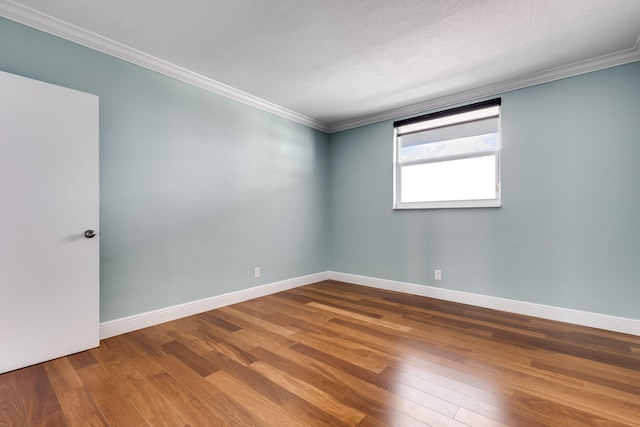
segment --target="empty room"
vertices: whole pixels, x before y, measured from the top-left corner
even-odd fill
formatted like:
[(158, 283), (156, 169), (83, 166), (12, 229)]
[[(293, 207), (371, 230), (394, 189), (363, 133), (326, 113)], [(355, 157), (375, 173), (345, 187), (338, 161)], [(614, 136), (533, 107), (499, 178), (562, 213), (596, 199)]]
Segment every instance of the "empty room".
[(0, 426), (640, 426), (640, 2), (636, 0), (380, 0), (88, 1), (0, 0)]

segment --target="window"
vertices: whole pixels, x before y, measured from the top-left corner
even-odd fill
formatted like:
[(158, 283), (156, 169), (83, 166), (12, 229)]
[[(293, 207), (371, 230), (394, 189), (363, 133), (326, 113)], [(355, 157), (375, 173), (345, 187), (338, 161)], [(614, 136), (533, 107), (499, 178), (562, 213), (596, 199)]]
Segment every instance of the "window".
[(501, 207), (500, 170), (500, 99), (493, 100), (400, 121), (394, 123), (394, 209), (436, 208)]

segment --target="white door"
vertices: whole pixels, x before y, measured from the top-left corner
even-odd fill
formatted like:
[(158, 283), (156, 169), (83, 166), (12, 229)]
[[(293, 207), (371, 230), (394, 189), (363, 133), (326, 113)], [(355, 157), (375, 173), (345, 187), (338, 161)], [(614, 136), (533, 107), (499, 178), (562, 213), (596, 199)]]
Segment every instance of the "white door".
[[(0, 373), (99, 346), (99, 292), (98, 97), (92, 95), (6, 73), (0, 71)], [(94, 230), (95, 237), (85, 237), (85, 230)]]

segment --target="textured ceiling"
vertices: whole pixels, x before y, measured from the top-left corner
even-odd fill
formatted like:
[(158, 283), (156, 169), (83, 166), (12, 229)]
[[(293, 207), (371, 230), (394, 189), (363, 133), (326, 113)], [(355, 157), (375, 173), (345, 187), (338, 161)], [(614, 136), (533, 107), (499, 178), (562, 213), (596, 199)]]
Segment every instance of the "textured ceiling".
[(0, 0), (0, 4), (19, 4), (188, 70), (309, 118), (329, 130), (347, 127), (349, 123), (372, 121), (392, 112), (411, 111), (406, 107), (462, 94), (472, 95), (477, 89), (544, 73), (562, 67), (621, 52), (631, 52), (631, 60), (639, 60), (640, 0), (184, 0), (28, 0), (12, 1)]

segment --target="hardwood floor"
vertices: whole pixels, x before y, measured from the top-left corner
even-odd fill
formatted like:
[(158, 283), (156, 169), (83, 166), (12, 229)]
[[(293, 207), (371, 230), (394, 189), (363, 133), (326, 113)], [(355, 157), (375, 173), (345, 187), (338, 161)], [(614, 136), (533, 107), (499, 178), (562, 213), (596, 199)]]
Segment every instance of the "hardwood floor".
[(0, 426), (64, 426), (68, 425), (123, 426), (483, 426), (640, 426), (640, 337), (609, 332), (337, 282), (325, 281), (103, 340), (100, 348), (0, 375)]

